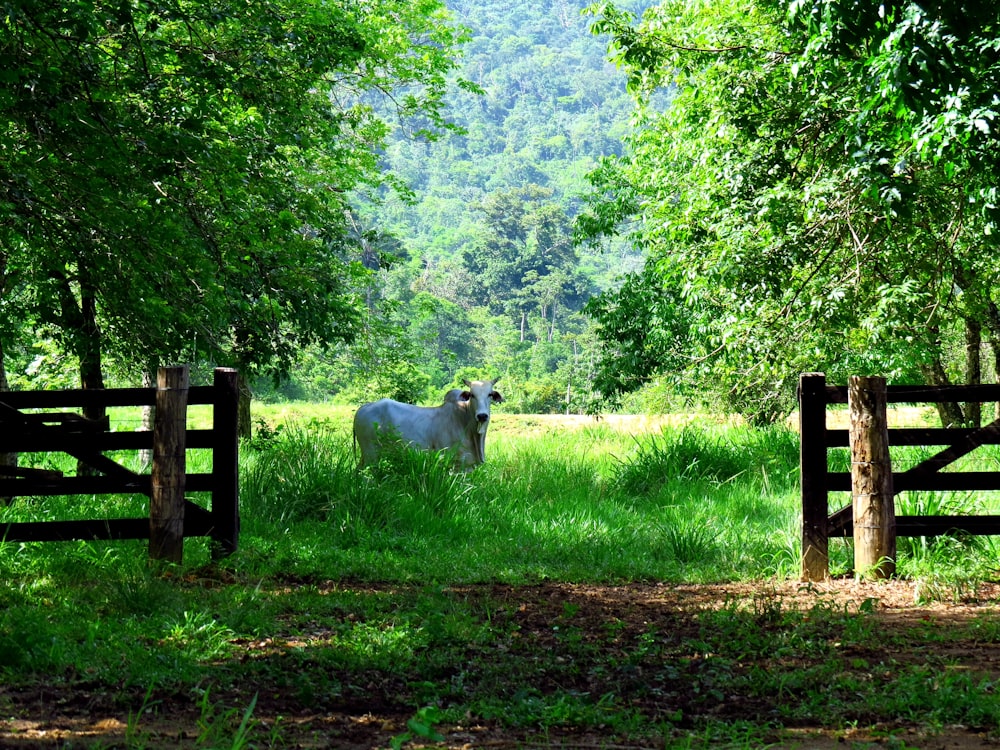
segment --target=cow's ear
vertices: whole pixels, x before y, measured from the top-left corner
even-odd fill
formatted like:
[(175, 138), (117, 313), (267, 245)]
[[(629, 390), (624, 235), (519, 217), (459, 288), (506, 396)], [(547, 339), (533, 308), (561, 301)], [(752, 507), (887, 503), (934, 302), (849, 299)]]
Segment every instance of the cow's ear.
[(496, 403), (502, 403), (504, 400), (502, 395), (495, 391), (490, 392), (490, 398)]

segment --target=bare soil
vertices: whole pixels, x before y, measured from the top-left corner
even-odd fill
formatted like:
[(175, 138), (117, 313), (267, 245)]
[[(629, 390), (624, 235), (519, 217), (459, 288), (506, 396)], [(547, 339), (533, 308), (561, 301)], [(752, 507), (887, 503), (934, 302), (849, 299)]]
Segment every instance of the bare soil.
[[(766, 605), (809, 610), (821, 603), (854, 611), (863, 607), (879, 620), (887, 643), (892, 643), (896, 663), (924, 663), (930, 650), (954, 669), (966, 669), (1000, 678), (1000, 646), (960, 635), (973, 618), (993, 613), (1000, 596), (1000, 584), (984, 584), (964, 594), (964, 601), (917, 605), (921, 593), (912, 582), (870, 583), (840, 580), (816, 584), (781, 583), (705, 585), (634, 584), (615, 586), (557, 584), (517, 587), (490, 585), (460, 587), (456, 592), (466, 598), (483, 597), (497, 603), (497, 618), (510, 618), (517, 641), (537, 648), (556, 647), (553, 625), (570, 610), (580, 638), (607, 645), (609, 622), (625, 635), (668, 626), (679, 644), (698, 639), (698, 617), (707, 610), (744, 602), (750, 607)], [(188, 696), (159, 695), (154, 709), (132, 718), (121, 706), (121, 699), (105, 687), (55, 680), (17, 691), (0, 685), (0, 748), (99, 747), (196, 747), (204, 717)], [(413, 709), (387, 699), (384, 685), (372, 690), (370, 698), (355, 698), (317, 710), (304, 710), (288, 696), (248, 684), (226, 698), (229, 705), (247, 706), (256, 692), (254, 747), (369, 749), (389, 747), (392, 739), (404, 732)], [(766, 744), (770, 747), (834, 748), (873, 747), (956, 749), (1000, 746), (996, 727), (949, 726), (930, 732), (900, 722), (854, 729), (802, 726), (776, 730)], [(405, 747), (478, 748), (619, 748), (664, 747), (664, 739), (632, 741), (591, 731), (551, 730), (543, 736), (491, 722), (471, 720), (464, 724), (436, 727), (446, 737), (444, 742), (413, 741)], [(729, 694), (711, 708), (716, 720), (761, 724), (761, 699)], [(682, 709), (693, 714), (701, 710), (683, 693), (652, 698), (649, 692), (637, 692), (636, 702), (664, 701), (670, 705), (637, 705), (646, 712)], [(296, 644), (277, 637), (237, 644), (249, 655), (256, 651), (279, 652)], [(921, 635), (929, 628), (954, 629), (959, 635), (952, 639), (935, 638), (930, 645)], [(272, 727), (281, 739), (273, 744), (267, 739)], [(328, 582), (331, 588), (349, 588), (348, 583)], [(581, 684), (579, 688), (600, 691), (600, 685)]]

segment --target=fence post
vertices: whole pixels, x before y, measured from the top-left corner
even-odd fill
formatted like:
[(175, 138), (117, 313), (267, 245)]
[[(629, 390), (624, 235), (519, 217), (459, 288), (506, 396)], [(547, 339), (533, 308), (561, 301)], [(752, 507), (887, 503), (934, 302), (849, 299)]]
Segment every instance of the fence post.
[(895, 573), (896, 535), (893, 482), (888, 439), (886, 404), (886, 382), (884, 378), (851, 376), (848, 385), (848, 398), (850, 415), (851, 473), (855, 552), (854, 565), (856, 574), (871, 574), (878, 578), (890, 577)]
[(829, 570), (828, 519), (826, 409), (825, 375), (821, 373), (805, 373), (800, 376), (799, 393), (800, 477), (802, 508), (802, 535), (801, 578), (805, 581), (819, 581), (827, 578)]
[(214, 375), (213, 427), (214, 443), (213, 451), (212, 532), (212, 555), (215, 560), (231, 554), (237, 550), (240, 523), (238, 496), (238, 458), (239, 436), (238, 430), (239, 380), (237, 370), (228, 368), (216, 368)]
[(184, 504), (186, 461), (186, 432), (189, 373), (187, 365), (158, 369), (153, 439), (153, 456), (151, 477), (149, 555), (151, 559), (179, 563), (183, 561)]

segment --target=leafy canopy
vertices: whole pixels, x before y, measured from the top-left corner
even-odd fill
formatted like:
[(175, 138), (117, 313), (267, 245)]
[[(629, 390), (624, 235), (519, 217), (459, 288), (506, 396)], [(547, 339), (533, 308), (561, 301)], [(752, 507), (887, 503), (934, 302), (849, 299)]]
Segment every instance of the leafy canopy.
[(6, 114), (0, 148), (0, 246), (8, 278), (3, 308), (47, 327), (80, 358), (93, 349), (106, 350), (124, 367), (198, 355), (279, 374), (287, 371), (300, 346), (356, 336), (359, 308), (353, 292), (359, 274), (344, 224), (350, 191), (382, 181), (377, 152), (391, 126), (373, 107), (372, 96), (391, 97), (396, 115), (417, 120), (426, 133), (446, 126), (442, 112), (444, 91), (462, 36), (439, 2), (276, 0), (265, 2), (60, 2), (8, 2), (0, 26), (0, 106)]
[[(592, 176), (595, 188), (577, 231), (594, 240), (635, 220), (630, 236), (648, 252), (644, 283), (628, 283), (591, 308), (604, 330), (608, 363), (622, 359), (633, 371), (608, 382), (611, 396), (669, 367), (681, 380), (723, 385), (722, 394), (737, 407), (767, 421), (786, 407), (796, 373), (823, 368), (835, 378), (870, 370), (898, 378), (943, 371), (945, 333), (961, 320), (988, 323), (996, 292), (983, 250), (992, 249), (992, 95), (969, 77), (995, 71), (989, 55), (965, 69), (962, 61), (983, 54), (999, 11), (978, 7), (985, 24), (972, 32), (946, 7), (930, 13), (903, 4), (742, 2), (664, 2), (647, 10), (640, 20), (608, 3), (592, 7), (595, 31), (611, 35), (610, 55), (624, 70), (641, 110), (623, 158), (607, 160)], [(640, 325), (633, 324), (624, 344), (616, 322), (632, 314), (651, 328), (658, 324), (650, 313), (678, 305), (684, 310), (670, 318), (684, 325), (650, 347)]]

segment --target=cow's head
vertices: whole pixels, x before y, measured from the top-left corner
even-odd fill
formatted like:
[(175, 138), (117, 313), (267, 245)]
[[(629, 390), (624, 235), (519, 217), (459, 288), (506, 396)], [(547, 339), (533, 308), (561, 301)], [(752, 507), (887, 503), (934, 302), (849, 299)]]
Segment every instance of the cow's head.
[(469, 402), (469, 408), (479, 424), (479, 433), (485, 433), (490, 417), (490, 408), (492, 403), (502, 403), (503, 397), (493, 389), (499, 378), (493, 380), (475, 381), (463, 380), (467, 389), (460, 394), (462, 399)]

